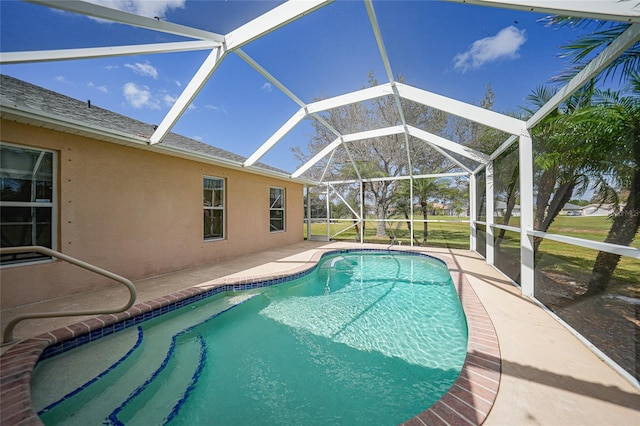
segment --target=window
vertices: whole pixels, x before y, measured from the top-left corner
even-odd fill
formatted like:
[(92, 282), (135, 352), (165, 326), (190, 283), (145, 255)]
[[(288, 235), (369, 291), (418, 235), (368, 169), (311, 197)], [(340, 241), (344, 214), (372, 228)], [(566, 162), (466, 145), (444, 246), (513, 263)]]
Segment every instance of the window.
[(225, 198), (225, 184), (224, 179), (207, 177), (203, 178), (203, 198), (204, 220), (204, 240), (217, 239), (224, 239), (224, 224), (225, 212), (224, 208)]
[(270, 187), (270, 232), (284, 231), (285, 227), (285, 192), (284, 188)]
[[(54, 249), (54, 237), (56, 218), (56, 191), (54, 175), (56, 156), (54, 152), (5, 144), (0, 144), (0, 222), (1, 243), (2, 247), (32, 246), (36, 245)], [(2, 265), (19, 263), (50, 258), (38, 253), (21, 253), (17, 254), (3, 255), (1, 261)]]

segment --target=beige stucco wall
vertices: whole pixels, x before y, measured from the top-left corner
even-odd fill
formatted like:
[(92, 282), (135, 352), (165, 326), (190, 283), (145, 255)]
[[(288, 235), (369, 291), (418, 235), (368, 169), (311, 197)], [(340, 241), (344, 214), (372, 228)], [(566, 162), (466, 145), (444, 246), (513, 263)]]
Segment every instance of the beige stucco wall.
[[(58, 151), (58, 249), (62, 252), (134, 280), (296, 242), (303, 240), (303, 188), (300, 184), (165, 155), (151, 151), (104, 142), (3, 120), (0, 137), (3, 142)], [(61, 262), (8, 267), (0, 269), (1, 309), (112, 284), (112, 282)], [(203, 241), (202, 181), (204, 176), (226, 178), (226, 239), (219, 241)], [(285, 187), (286, 198), (286, 232), (269, 233), (269, 186)]]

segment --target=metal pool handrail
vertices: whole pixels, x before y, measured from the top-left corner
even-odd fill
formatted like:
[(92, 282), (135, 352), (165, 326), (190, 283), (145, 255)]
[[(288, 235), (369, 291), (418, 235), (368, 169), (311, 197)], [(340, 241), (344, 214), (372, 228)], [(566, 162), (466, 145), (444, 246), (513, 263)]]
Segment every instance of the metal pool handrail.
[(44, 312), (18, 315), (8, 323), (3, 333), (3, 337), (2, 346), (14, 343), (13, 332), (16, 325), (20, 322), (27, 319), (73, 316), (108, 314), (123, 312), (130, 308), (135, 302), (137, 296), (135, 286), (130, 280), (96, 266), (42, 246), (23, 246), (17, 247), (0, 248), (0, 255), (9, 254), (35, 252), (59, 259), (84, 269), (114, 280), (120, 282), (128, 288), (130, 294), (128, 302), (124, 306), (107, 310), (92, 310), (65, 312)]

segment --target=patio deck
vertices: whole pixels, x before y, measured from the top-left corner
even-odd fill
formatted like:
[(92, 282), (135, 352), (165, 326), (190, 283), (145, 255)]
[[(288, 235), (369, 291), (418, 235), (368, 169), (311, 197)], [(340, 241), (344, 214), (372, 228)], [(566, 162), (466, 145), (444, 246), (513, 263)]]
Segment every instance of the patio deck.
[[(447, 259), (462, 272), (473, 288), (492, 320), (499, 340), (502, 363), (502, 378), (495, 403), (484, 425), (621, 425), (640, 424), (640, 392), (594, 354), (566, 329), (536, 304), (519, 296), (519, 290), (494, 269), (486, 265), (478, 255), (470, 251), (432, 248), (411, 248)], [(289, 246), (143, 280), (135, 283), (138, 290), (138, 302), (149, 300), (187, 288), (204, 284), (215, 278), (252, 277), (287, 271), (308, 263), (318, 252), (345, 248), (386, 247), (343, 243), (305, 242)], [(112, 286), (107, 288), (3, 311), (1, 317), (3, 325), (19, 313), (53, 310), (85, 309), (103, 305), (105, 300), (113, 300), (113, 306), (120, 304), (126, 297), (126, 290)], [(43, 320), (30, 320), (22, 322), (16, 327), (14, 335), (20, 340), (80, 321), (81, 317), (62, 317)], [(393, 246), (394, 249), (410, 249), (403, 246)], [(2, 347), (3, 353), (9, 348)]]

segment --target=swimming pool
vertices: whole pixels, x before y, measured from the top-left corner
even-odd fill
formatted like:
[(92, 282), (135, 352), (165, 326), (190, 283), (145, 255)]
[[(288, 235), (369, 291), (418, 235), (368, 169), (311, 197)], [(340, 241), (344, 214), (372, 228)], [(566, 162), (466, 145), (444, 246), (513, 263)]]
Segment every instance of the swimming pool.
[[(0, 407), (0, 422), (4, 426), (42, 423), (32, 403), (31, 394), (31, 380), (35, 365), (47, 357), (81, 345), (157, 316), (162, 315), (200, 299), (209, 297), (217, 291), (231, 291), (253, 288), (308, 274), (325, 254), (365, 250), (379, 252), (408, 252), (435, 256), (447, 264), (467, 318), (468, 332), (467, 357), (461, 373), (455, 383), (440, 400), (403, 424), (408, 425), (441, 425), (462, 424), (481, 425), (488, 416), (496, 399), (501, 379), (501, 355), (496, 331), (490, 318), (467, 278), (474, 275), (473, 271), (464, 272), (457, 260), (458, 256), (468, 256), (464, 251), (451, 256), (442, 250), (416, 247), (397, 247), (382, 249), (377, 245), (357, 244), (335, 244), (302, 251), (291, 257), (267, 256), (263, 267), (248, 267), (238, 273), (221, 276), (214, 272), (208, 276), (218, 277), (211, 280), (202, 280), (200, 284), (160, 296), (145, 299), (126, 311), (118, 314), (102, 315), (58, 328), (22, 340), (7, 350), (0, 358), (0, 392), (2, 396)], [(272, 270), (269, 266), (274, 260), (291, 266)], [(178, 273), (176, 278), (181, 279), (182, 274)]]
[[(74, 404), (87, 407), (112, 423), (135, 424), (142, 400), (156, 408), (138, 419), (143, 424), (161, 424), (169, 418), (173, 424), (199, 423), (191, 414), (204, 414), (207, 420), (214, 418), (225, 424), (259, 418), (262, 423), (349, 424), (358, 423), (395, 424), (415, 415), (437, 400), (456, 380), (467, 351), (465, 320), (446, 265), (439, 261), (406, 254), (349, 252), (326, 256), (312, 273), (295, 281), (238, 294), (222, 294), (206, 302), (200, 302), (118, 333), (116, 339), (106, 338), (40, 364), (34, 375), (34, 401), (39, 409), (47, 408), (42, 420), (60, 423), (59, 413), (75, 413)], [(85, 375), (64, 378), (63, 384), (55, 385), (59, 399), (41, 396), (38, 381), (51, 384), (50, 378), (58, 376), (61, 370), (84, 371)], [(77, 367), (80, 352), (88, 352), (93, 364), (89, 369), (50, 367), (61, 360)], [(125, 370), (134, 365), (122, 391), (115, 391), (116, 370)], [(178, 395), (157, 397), (169, 386), (163, 384), (172, 380), (178, 383)], [(156, 359), (142, 362), (137, 358), (147, 351)], [(159, 322), (172, 324), (169, 331), (160, 331)], [(86, 425), (81, 413), (71, 417)], [(98, 384), (104, 384), (108, 392), (97, 391)], [(108, 395), (116, 401), (103, 407)], [(230, 389), (228, 383), (238, 384), (237, 389)], [(87, 383), (86, 390), (74, 390)], [(107, 343), (109, 350), (98, 349)], [(60, 402), (59, 397), (73, 394)], [(54, 373), (47, 377), (47, 367)], [(177, 362), (182, 356), (188, 362)]]

